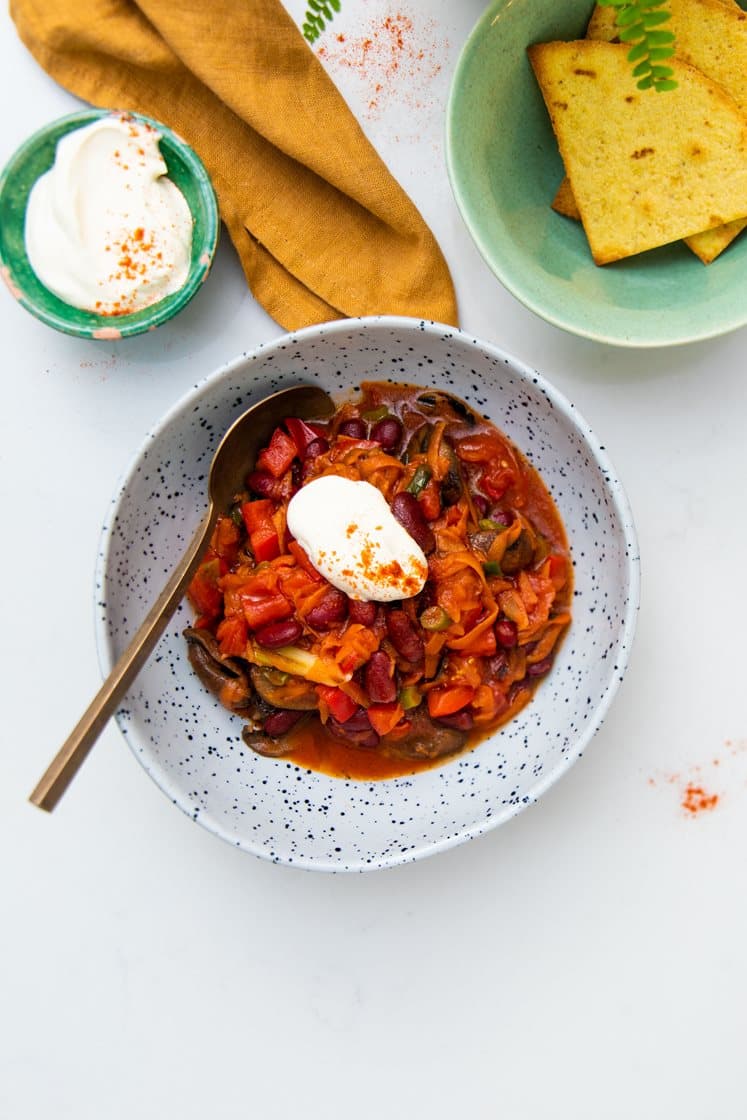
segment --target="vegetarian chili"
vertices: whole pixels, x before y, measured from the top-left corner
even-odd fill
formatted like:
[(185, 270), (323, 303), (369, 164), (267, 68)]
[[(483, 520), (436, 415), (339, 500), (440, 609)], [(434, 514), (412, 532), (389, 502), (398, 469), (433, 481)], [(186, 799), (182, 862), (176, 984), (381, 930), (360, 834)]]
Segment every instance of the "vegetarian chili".
[[(414, 772), (475, 744), (520, 712), (551, 667), (560, 639), (569, 625), (572, 572), (565, 532), (554, 504), (539, 475), (506, 436), (454, 395), (410, 385), (370, 382), (323, 423), (291, 417), (275, 430), (229, 510), (222, 515), (188, 593), (198, 618), (185, 633), (194, 670), (226, 707), (244, 718), (243, 739), (256, 752), (343, 777), (384, 778)], [(299, 489), (328, 474), (370, 484), (382, 494), (392, 515), (422, 552), (425, 583), (417, 592), (386, 602), (352, 597), (323, 577), (288, 528), (288, 505)]]

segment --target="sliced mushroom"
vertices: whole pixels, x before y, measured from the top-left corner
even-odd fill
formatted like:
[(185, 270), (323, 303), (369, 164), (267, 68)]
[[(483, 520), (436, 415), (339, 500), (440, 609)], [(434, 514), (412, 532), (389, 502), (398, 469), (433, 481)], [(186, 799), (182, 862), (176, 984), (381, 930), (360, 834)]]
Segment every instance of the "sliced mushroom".
[(248, 723), (242, 730), (242, 738), (245, 744), (257, 753), (266, 757), (281, 757), (292, 750), (292, 746), (285, 737), (273, 738), (261, 731), (254, 729)]
[(501, 568), (505, 574), (511, 575), (528, 566), (532, 561), (534, 554), (534, 546), (531, 535), (523, 528), (516, 541), (505, 550), (501, 562)]
[(277, 708), (306, 711), (318, 708), (318, 697), (313, 684), (295, 676), (279, 673), (275, 670), (252, 665), (250, 671), (252, 685), (261, 698), (269, 704)]
[(444, 391), (433, 390), (420, 395), (416, 398), (418, 403), (426, 407), (435, 408), (448, 407), (470, 426), (474, 426), (477, 422), (478, 418), (475, 412), (460, 399)]
[(490, 529), (482, 529), (473, 533), (469, 533), (469, 540), (472, 548), (487, 554), (493, 542), (498, 535), (498, 531)]
[(382, 742), (391, 752), (405, 758), (433, 760), (459, 751), (466, 745), (467, 733), (458, 729), (436, 724), (431, 720), (424, 707), (422, 706), (407, 713), (408, 717), (412, 721), (412, 726), (406, 737), (389, 743), (385, 736)]
[(219, 644), (211, 632), (203, 629), (188, 628), (183, 632), (188, 644), (188, 656), (191, 664), (200, 680), (229, 710), (243, 712), (253, 704), (253, 690), (245, 672), (238, 659), (225, 657), (221, 654)]

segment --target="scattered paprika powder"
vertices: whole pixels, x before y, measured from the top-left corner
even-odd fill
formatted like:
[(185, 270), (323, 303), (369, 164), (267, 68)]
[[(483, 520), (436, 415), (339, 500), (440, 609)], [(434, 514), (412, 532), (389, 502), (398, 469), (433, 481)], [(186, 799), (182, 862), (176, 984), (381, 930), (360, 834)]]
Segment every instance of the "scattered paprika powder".
[(442, 69), (445, 45), (441, 36), (436, 34), (433, 20), (416, 27), (414, 20), (399, 8), (390, 14), (371, 21), (359, 35), (354, 36), (338, 33), (321, 42), (317, 50), (318, 57), (331, 70), (337, 69), (351, 71), (360, 79), (364, 87), (364, 112), (369, 119), (377, 118), (387, 103), (396, 96), (398, 102), (414, 109), (423, 107), (423, 92)]

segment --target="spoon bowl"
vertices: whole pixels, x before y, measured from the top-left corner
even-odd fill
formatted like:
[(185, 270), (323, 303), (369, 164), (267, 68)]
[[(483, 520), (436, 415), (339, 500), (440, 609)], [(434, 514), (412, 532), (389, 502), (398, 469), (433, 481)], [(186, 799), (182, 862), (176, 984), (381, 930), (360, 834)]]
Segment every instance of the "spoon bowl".
[(47, 769), (30, 796), (30, 802), (47, 811), (54, 809), (103, 729), (160, 638), (195, 572), (220, 513), (228, 507), (234, 494), (241, 489), (259, 450), (267, 441), (275, 428), (284, 418), (292, 415), (303, 419), (322, 418), (334, 411), (334, 402), (326, 392), (316, 386), (300, 385), (283, 389), (248, 409), (230, 426), (217, 448), (211, 464), (208, 482), (208, 509), (190, 545), (140, 627), (104, 682), (99, 691)]

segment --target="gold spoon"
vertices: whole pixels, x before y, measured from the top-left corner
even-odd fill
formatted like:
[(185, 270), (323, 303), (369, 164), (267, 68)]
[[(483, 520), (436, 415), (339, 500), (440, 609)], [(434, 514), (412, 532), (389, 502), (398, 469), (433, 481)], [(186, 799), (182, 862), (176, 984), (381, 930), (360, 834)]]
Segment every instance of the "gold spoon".
[(310, 418), (328, 416), (334, 409), (334, 403), (327, 393), (317, 387), (304, 385), (281, 390), (248, 409), (228, 429), (216, 450), (209, 473), (207, 512), (188, 549), (155, 603), (88, 708), (47, 769), (30, 796), (30, 801), (41, 809), (52, 811), (90, 751), (105, 725), (157, 643), (197, 568), (219, 515), (229, 508), (235, 493), (243, 489), (246, 476), (253, 467), (258, 450), (267, 442), (275, 427), (286, 417)]

